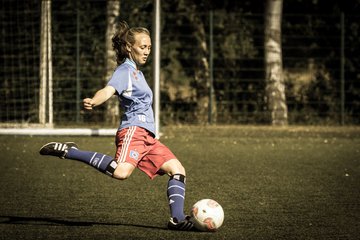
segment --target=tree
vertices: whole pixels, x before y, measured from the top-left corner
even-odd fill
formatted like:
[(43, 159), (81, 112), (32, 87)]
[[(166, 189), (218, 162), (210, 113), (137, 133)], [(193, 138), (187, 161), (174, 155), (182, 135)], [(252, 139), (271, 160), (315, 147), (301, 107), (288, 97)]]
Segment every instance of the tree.
[[(106, 72), (104, 82), (107, 83), (113, 73), (114, 69), (116, 68), (115, 53), (112, 46), (112, 37), (115, 32), (116, 26), (116, 19), (119, 15), (120, 9), (120, 0), (108, 0), (107, 3), (107, 15), (106, 13), (107, 18), (106, 41)], [(110, 124), (114, 124), (118, 122), (119, 114), (119, 109), (117, 99), (114, 97), (108, 100), (106, 104), (105, 121)]]
[(209, 71), (210, 72), (208, 59), (209, 53), (206, 35), (205, 25), (203, 20), (196, 10), (196, 5), (192, 5), (193, 8), (189, 7), (191, 10), (188, 15), (189, 19), (193, 24), (196, 42), (197, 44), (198, 58), (195, 66), (194, 73), (194, 78), (193, 85), (196, 91), (196, 97), (197, 103), (195, 109), (195, 121), (199, 123), (206, 123), (208, 119), (208, 109), (210, 104), (209, 99), (210, 79)]
[[(184, 11), (187, 19), (191, 26), (191, 30), (193, 38), (194, 50), (196, 53), (194, 60), (194, 76), (191, 85), (195, 91), (196, 106), (194, 108), (194, 121), (198, 123), (208, 123), (208, 113), (210, 105), (209, 90), (214, 86), (210, 86), (209, 52), (207, 40), (206, 21), (206, 15), (198, 13), (205, 13), (211, 8), (208, 2), (204, 1), (200, 1), (196, 2), (184, 0), (185, 1), (179, 1), (179, 10)], [(215, 122), (216, 122), (216, 104), (213, 104), (212, 109), (210, 110)]]
[(269, 112), (271, 113), (271, 121), (272, 125), (288, 125), (288, 116), (285, 93), (285, 87), (283, 73), (281, 39), (281, 30), (282, 10), (283, 0), (267, 0), (265, 15), (265, 40), (264, 44), (265, 50), (266, 79), (266, 98)]

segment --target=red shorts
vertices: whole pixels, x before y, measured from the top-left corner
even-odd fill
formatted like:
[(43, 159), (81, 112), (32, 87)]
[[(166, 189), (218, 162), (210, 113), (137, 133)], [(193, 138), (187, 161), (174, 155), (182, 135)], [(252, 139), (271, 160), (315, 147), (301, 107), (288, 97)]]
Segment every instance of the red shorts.
[(167, 161), (172, 159), (176, 159), (176, 157), (170, 150), (170, 149), (163, 144), (157, 139), (154, 138), (152, 134), (148, 131), (140, 127), (134, 126), (120, 130), (116, 134), (116, 145), (117, 149), (115, 159), (118, 163), (127, 162), (133, 165), (148, 175), (152, 179), (159, 175), (166, 174), (159, 169)]

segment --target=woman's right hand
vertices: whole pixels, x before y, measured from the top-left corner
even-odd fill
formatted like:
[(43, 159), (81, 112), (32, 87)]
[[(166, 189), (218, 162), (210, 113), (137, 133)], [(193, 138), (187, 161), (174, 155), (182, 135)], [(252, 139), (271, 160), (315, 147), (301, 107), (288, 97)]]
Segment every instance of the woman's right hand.
[(84, 99), (83, 100), (83, 104), (85, 109), (88, 110), (93, 110), (94, 105), (93, 100), (92, 98), (86, 98)]

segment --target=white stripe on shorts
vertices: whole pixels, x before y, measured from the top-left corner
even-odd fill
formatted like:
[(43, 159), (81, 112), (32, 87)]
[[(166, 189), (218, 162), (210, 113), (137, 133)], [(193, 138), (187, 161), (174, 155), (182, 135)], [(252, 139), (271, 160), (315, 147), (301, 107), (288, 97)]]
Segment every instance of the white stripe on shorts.
[(125, 162), (127, 154), (128, 149), (131, 142), (131, 141), (136, 129), (136, 126), (131, 126), (133, 127), (129, 127), (129, 128), (124, 138), (124, 139), (121, 151), (119, 156), (117, 160), (118, 163), (123, 162)]

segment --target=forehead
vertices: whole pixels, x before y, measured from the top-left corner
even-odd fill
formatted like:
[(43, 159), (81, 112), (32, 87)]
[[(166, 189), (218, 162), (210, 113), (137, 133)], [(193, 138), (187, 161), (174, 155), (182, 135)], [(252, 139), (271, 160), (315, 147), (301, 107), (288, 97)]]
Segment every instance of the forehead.
[(150, 36), (144, 33), (139, 33), (135, 35), (135, 42), (136, 40), (135, 44), (140, 45), (151, 45), (151, 41)]

